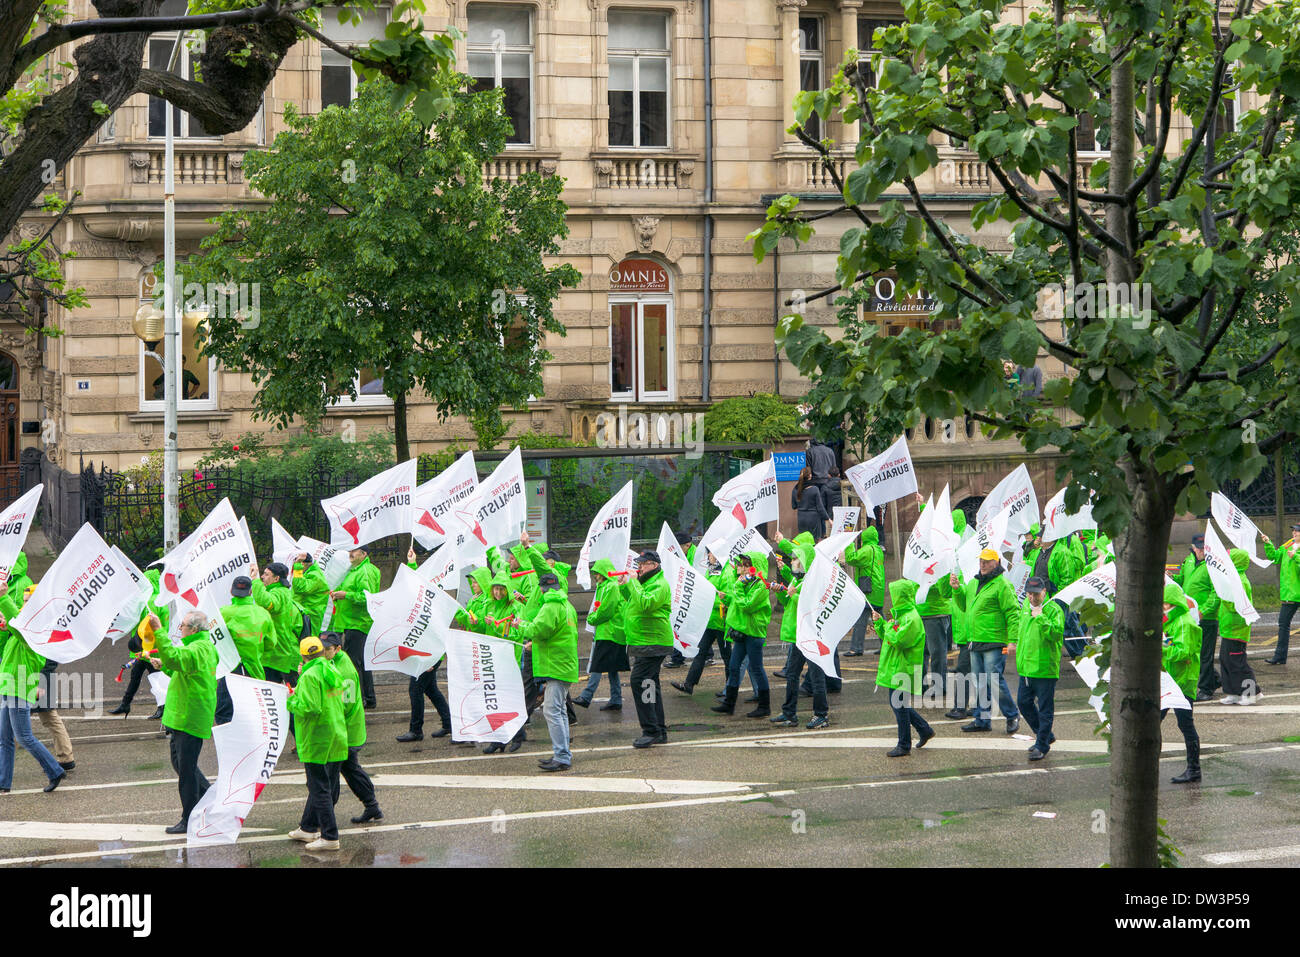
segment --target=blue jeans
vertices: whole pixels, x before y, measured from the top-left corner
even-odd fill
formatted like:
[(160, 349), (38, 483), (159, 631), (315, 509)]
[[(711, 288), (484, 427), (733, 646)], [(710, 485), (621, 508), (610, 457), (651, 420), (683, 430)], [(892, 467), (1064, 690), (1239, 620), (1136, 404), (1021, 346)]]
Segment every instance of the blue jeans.
[[(610, 690), (609, 703), (615, 705), (621, 705), (622, 697), (621, 683), (617, 672), (612, 672), (607, 675)], [(589, 703), (597, 690), (602, 676), (600, 672), (591, 673), (589, 680), (580, 697)]]
[(1049, 751), (1054, 715), (1054, 696), (1058, 678), (1029, 678), (1022, 676), (1019, 678), (1018, 701), (1019, 707), (1027, 723), (1036, 735), (1035, 748), (1045, 754)]
[(51, 782), (65, 772), (50, 752), (33, 734), (30, 722), (30, 702), (13, 697), (0, 698), (0, 789), (10, 790), (12, 783), (16, 744), (21, 744), (39, 763)]
[(536, 680), (544, 685), (543, 700), (543, 710), (553, 748), (553, 760), (557, 763), (567, 766), (571, 764), (572, 757), (569, 748), (569, 727), (566, 703), (569, 684), (547, 676)]
[(991, 708), (980, 705), (990, 704), (993, 691), (993, 682), (995, 675), (998, 684), (999, 704), (1002, 715), (1008, 719), (1018, 717), (1019, 713), (1011, 696), (1004, 674), (1005, 656), (1000, 648), (987, 651), (971, 651), (971, 671), (976, 680), (976, 701), (972, 703), (975, 723), (986, 725), (991, 724)]
[(762, 664), (763, 639), (732, 631), (733, 647), (730, 673), (728, 677), (728, 689), (735, 689), (739, 687), (741, 670), (747, 657), (750, 677), (756, 694), (770, 690), (767, 676)]

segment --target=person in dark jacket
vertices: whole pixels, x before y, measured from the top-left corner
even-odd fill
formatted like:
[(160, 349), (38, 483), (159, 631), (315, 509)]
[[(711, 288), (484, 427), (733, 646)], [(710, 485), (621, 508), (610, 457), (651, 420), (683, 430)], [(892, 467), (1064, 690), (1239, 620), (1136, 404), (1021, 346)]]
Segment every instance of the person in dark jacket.
[(798, 480), (792, 490), (791, 505), (797, 512), (799, 532), (809, 532), (817, 542), (825, 537), (826, 525), (832, 517), (826, 508), (822, 491), (814, 481), (810, 469), (806, 467), (801, 472)]

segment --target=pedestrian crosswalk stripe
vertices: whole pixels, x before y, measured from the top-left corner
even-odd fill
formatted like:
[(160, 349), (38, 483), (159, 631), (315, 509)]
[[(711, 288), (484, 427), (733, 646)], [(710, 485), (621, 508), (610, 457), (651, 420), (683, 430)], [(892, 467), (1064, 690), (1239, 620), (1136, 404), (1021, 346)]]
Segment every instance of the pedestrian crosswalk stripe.
[[(872, 748), (889, 749), (898, 744), (897, 739), (892, 737), (835, 737), (819, 734), (810, 734), (794, 737), (753, 739), (746, 741), (695, 744), (701, 748), (758, 747), (763, 748)], [(928, 742), (923, 750), (1009, 751), (1025, 753), (1027, 749), (1024, 741), (1010, 736), (987, 737), (982, 736), (936, 737)], [(1103, 740), (1058, 740), (1051, 745), (1051, 753), (1059, 752), (1107, 754), (1107, 743)], [(1165, 741), (1162, 749), (1167, 752), (1184, 751), (1182, 741)], [(1218, 745), (1204, 744), (1202, 749), (1235, 747), (1233, 745)]]
[(1202, 855), (1202, 859), (1211, 864), (1225, 865), (1269, 861), (1295, 857), (1300, 857), (1300, 844), (1267, 848), (1213, 853)]
[[(116, 823), (12, 821), (0, 823), (0, 838), (21, 839), (45, 839), (105, 842), (118, 841), (132, 842), (185, 841), (187, 835), (169, 835), (165, 833), (165, 825), (155, 825)], [(261, 828), (246, 828), (243, 833), (264, 833), (269, 829)]]
[(761, 787), (762, 783), (682, 779), (678, 780), (579, 776), (566, 773), (552, 776), (525, 775), (399, 775), (376, 775), (372, 778), (377, 788), (396, 786), (440, 788), (460, 788), (502, 790), (532, 790), (630, 794), (697, 795), (749, 792), (752, 788)]

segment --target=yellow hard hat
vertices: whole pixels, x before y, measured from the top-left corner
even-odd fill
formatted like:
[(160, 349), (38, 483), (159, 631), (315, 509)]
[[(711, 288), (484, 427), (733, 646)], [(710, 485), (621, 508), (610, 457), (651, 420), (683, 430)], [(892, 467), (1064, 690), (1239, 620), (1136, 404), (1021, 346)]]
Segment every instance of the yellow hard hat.
[(23, 601), (26, 602), (37, 588), (37, 583), (32, 583), (25, 588), (23, 594)]
[(319, 637), (315, 636), (309, 636), (302, 639), (299, 646), (301, 656), (305, 658), (321, 654), (324, 649)]
[(985, 548), (979, 554), (979, 560), (999, 561), (1000, 557), (996, 551)]

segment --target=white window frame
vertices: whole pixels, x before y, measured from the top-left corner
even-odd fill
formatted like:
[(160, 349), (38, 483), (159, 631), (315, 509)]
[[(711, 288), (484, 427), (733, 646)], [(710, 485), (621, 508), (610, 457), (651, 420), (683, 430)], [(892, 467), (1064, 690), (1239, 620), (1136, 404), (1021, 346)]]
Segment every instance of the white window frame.
[[(166, 109), (176, 110), (179, 115), (173, 122), (173, 139), (203, 142), (221, 142), (222, 134), (189, 134), (189, 127), (191, 118), (188, 112), (159, 97), (150, 96), (148, 100), (162, 100)], [(182, 38), (178, 66), (178, 76), (188, 80), (192, 80), (190, 59), (197, 51), (190, 49), (188, 39)], [(149, 65), (151, 49), (154, 42), (165, 42), (170, 50), (176, 40), (177, 32), (152, 34), (145, 45), (145, 64)], [(165, 132), (154, 134), (149, 132), (148, 104), (146, 104), (146, 130), (147, 138), (152, 141), (160, 141), (165, 139)]]
[[(492, 44), (466, 44), (466, 71), (468, 72), (468, 55), (492, 55), (494, 59), (494, 88), (500, 88), (502, 83), (502, 55), (511, 55), (526, 54), (528, 58), (529, 86), (529, 128), (526, 140), (521, 143), (505, 143), (505, 150), (536, 150), (536, 104), (537, 98), (536, 65), (536, 25), (533, 7), (519, 4), (500, 4), (525, 12), (528, 18), (529, 45), (525, 46), (503, 44), (498, 47)], [(467, 19), (471, 7), (497, 6), (476, 0), (467, 6)]]
[(382, 393), (375, 395), (368, 394), (364, 395), (360, 394), (360, 369), (352, 377), (352, 384), (359, 394), (354, 398), (347, 395), (337, 396), (329, 405), (329, 409), (348, 408), (389, 408), (393, 406), (393, 400), (387, 395)]
[[(627, 10), (631, 12), (643, 12), (661, 15), (665, 22), (665, 49), (661, 51), (645, 51), (609, 48), (607, 52), (607, 69), (611, 59), (616, 57), (632, 59), (633, 88), (632, 93), (632, 126), (634, 143), (630, 145), (616, 145), (608, 142), (608, 148), (613, 151), (669, 151), (672, 147), (673, 106), (672, 33), (673, 19), (670, 12), (656, 9), (644, 10), (633, 8), (610, 7), (611, 11)], [(665, 64), (665, 144), (661, 146), (647, 146), (640, 143), (640, 64), (642, 58), (663, 60)], [(606, 124), (606, 139), (609, 139), (608, 118)], [(607, 96), (609, 91), (607, 78)]]
[[(218, 366), (215, 358), (208, 357), (208, 399), (185, 399), (183, 389), (184, 377), (185, 327), (182, 295), (179, 286), (175, 292), (175, 307), (178, 312), (180, 351), (176, 367), (178, 380), (176, 384), (177, 406), (179, 412), (198, 411), (218, 411)], [(147, 399), (146, 384), (151, 391), (154, 377), (149, 377), (147, 382), (146, 364), (148, 359), (145, 354), (147, 348), (144, 342), (137, 340), (138, 369), (137, 373), (139, 409), (141, 413), (164, 412), (166, 407), (165, 399)], [(155, 304), (162, 299), (162, 282), (155, 287), (159, 293), (158, 299), (145, 296), (145, 283), (148, 276), (147, 272), (141, 277), (139, 289), (139, 305)]]
[[(820, 16), (812, 14), (798, 17), (799, 21), (814, 20), (817, 24), (818, 47), (812, 50), (805, 46), (807, 36), (801, 25), (798, 31), (799, 46), (799, 89), (803, 93), (803, 70), (805, 62), (815, 63), (817, 71), (817, 90), (824, 89), (826, 84), (825, 56), (826, 48), (826, 19)], [(814, 112), (809, 119), (815, 117), (818, 125), (818, 139), (825, 138), (827, 131), (826, 122)]]
[[(677, 388), (675, 345), (675, 320), (674, 297), (672, 291), (665, 293), (611, 292), (608, 296), (607, 308), (610, 316), (610, 323), (607, 333), (607, 344), (610, 350), (608, 371), (611, 388), (611, 400), (642, 402), (673, 402)], [(644, 337), (644, 305), (666, 305), (667, 370), (668, 390), (649, 393), (645, 390)], [(634, 391), (617, 393), (612, 390), (613, 371), (612, 318), (613, 307), (620, 304), (636, 304), (633, 326), (633, 357), (635, 386)]]
[[(338, 20), (339, 5), (321, 7), (321, 32), (331, 39), (329, 28), (342, 26)], [(323, 85), (324, 67), (329, 66), (339, 67), (338, 63), (326, 63), (326, 57), (336, 54), (323, 44), (319, 44), (321, 57), (321, 66), (317, 75), (319, 84), (321, 104), (325, 109)], [(351, 60), (346, 60), (349, 78), (349, 103), (357, 98), (359, 78)], [(382, 13), (385, 18), (383, 28), (392, 22), (392, 6), (376, 6), (375, 11)], [(382, 39), (384, 35), (381, 29), (379, 36), (373, 39)]]

